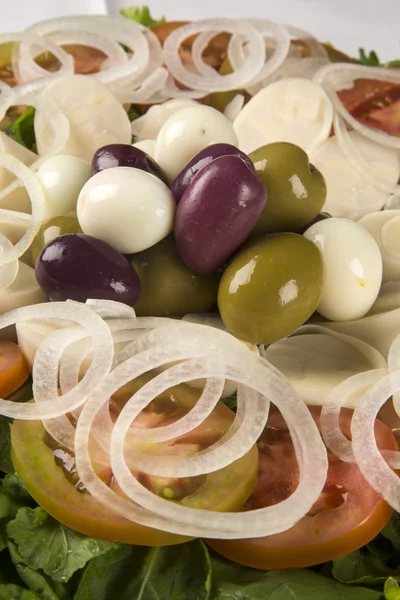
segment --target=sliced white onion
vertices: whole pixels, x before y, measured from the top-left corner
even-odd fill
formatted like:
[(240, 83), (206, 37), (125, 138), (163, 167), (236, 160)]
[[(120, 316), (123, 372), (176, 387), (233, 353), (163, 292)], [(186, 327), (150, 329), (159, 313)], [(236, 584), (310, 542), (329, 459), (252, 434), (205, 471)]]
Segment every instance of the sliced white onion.
[(394, 310), (400, 307), (400, 279), (395, 281), (389, 281), (382, 284), (379, 294), (374, 304), (369, 312), (367, 316), (370, 316)]
[(300, 28), (290, 25), (285, 25), (285, 27), (289, 33), (289, 34), (303, 42), (307, 47), (311, 56), (319, 58), (327, 58), (328, 54), (326, 49), (322, 43), (308, 32)]
[(0, 167), (7, 169), (17, 178), (22, 182), (26, 189), (32, 204), (32, 213), (30, 223), (25, 233), (19, 241), (13, 247), (3, 251), (0, 257), (0, 265), (3, 265), (22, 256), (30, 246), (41, 224), (44, 207), (44, 197), (42, 188), (35, 174), (19, 160), (8, 154), (0, 152)]
[(356, 374), (341, 382), (337, 387), (332, 390), (327, 399), (326, 404), (322, 407), (321, 416), (321, 431), (325, 444), (333, 453), (336, 457), (345, 462), (355, 462), (351, 441), (342, 433), (340, 426), (340, 412), (342, 407), (354, 408), (354, 404), (353, 400), (354, 396), (360, 398), (375, 384), (388, 374), (388, 369), (377, 369)]
[(336, 110), (351, 127), (356, 131), (360, 133), (370, 140), (391, 148), (400, 149), (400, 141), (399, 137), (387, 134), (367, 126), (361, 123), (349, 113), (342, 103), (337, 94), (337, 90), (351, 87), (356, 79), (365, 77), (389, 82), (400, 83), (400, 74), (397, 69), (370, 67), (358, 65), (338, 63), (333, 63), (323, 68), (314, 75), (314, 82), (323, 87), (328, 94)]
[[(79, 474), (92, 494), (105, 504), (111, 506), (121, 514), (140, 523), (179, 533), (200, 532), (211, 537), (251, 537), (265, 535), (265, 531), (269, 532), (283, 530), (298, 519), (298, 514), (308, 510), (311, 499), (310, 484), (313, 489), (313, 498), (317, 497), (324, 482), (327, 467), (325, 451), (315, 425), (303, 403), (297, 399), (290, 387), (283, 392), (282, 388), (287, 386), (281, 377), (275, 377), (270, 394), (266, 374), (271, 372), (260, 365), (253, 364), (251, 381), (246, 374), (241, 374), (248, 386), (255, 388), (254, 380), (258, 379), (257, 388), (260, 393), (273, 397), (274, 401), (281, 397), (284, 406), (279, 406), (283, 413), (293, 434), (296, 453), (302, 455), (301, 468), (303, 477), (297, 490), (292, 497), (279, 505), (251, 513), (244, 513), (244, 519), (239, 521), (236, 515), (229, 513), (223, 515), (182, 507), (155, 497), (136, 482), (131, 480), (130, 472), (121, 475), (128, 477), (127, 481), (123, 480), (125, 491), (129, 484), (134, 490), (135, 502), (157, 509), (157, 515), (145, 513), (125, 500), (116, 496), (95, 474), (90, 464), (90, 457), (87, 452), (87, 440), (96, 411), (107, 399), (111, 390), (112, 384), (118, 388), (121, 381), (112, 382), (116, 369), (111, 373), (110, 385), (106, 386), (107, 379), (103, 380), (101, 388), (102, 398), (93, 394), (84, 408), (78, 422), (76, 437), (76, 457)], [(154, 348), (151, 354), (133, 357), (138, 367), (130, 370), (127, 376), (132, 378), (140, 374), (140, 370), (149, 369), (159, 363), (177, 360), (181, 355), (175, 350), (164, 345), (158, 348)], [(307, 444), (302, 448), (302, 436), (305, 432), (301, 426), (295, 434), (291, 419), (300, 413), (307, 424), (305, 428), (316, 444)], [(239, 373), (244, 367), (243, 356), (240, 352)], [(308, 470), (310, 460), (313, 464), (314, 473)], [(215, 370), (221, 375), (221, 368), (213, 363)], [(114, 467), (123, 469), (118, 460)], [(181, 347), (180, 340), (176, 338), (177, 346)], [(164, 521), (160, 514), (164, 514), (168, 521)], [(173, 522), (174, 515), (178, 517), (178, 522)], [(127, 368), (124, 362), (119, 368)], [(318, 473), (318, 486), (315, 480)], [(205, 376), (213, 376), (207, 372)]]
[[(164, 44), (164, 56), (166, 65), (173, 77), (189, 88), (207, 93), (222, 91), (229, 91), (243, 88), (259, 73), (264, 65), (265, 48), (262, 35), (252, 26), (244, 22), (240, 22), (230, 19), (209, 19), (195, 22), (178, 28), (169, 35)], [(179, 49), (182, 43), (189, 37), (196, 34), (206, 32), (222, 32), (224, 31), (242, 36), (247, 41), (247, 59), (235, 72), (227, 75), (214, 75), (206, 77), (192, 72), (184, 65), (179, 53)]]
[(9, 239), (0, 233), (0, 289), (4, 289), (10, 286), (15, 280), (18, 274), (19, 268), (19, 262), (17, 258), (9, 262), (1, 264), (1, 260), (3, 252), (13, 252), (14, 246)]
[[(351, 425), (352, 439), (352, 447), (355, 459), (362, 474), (366, 480), (395, 510), (400, 511), (400, 480), (398, 476), (390, 467), (378, 448), (375, 437), (374, 428), (378, 412), (389, 397), (400, 390), (400, 371), (396, 371), (381, 379), (365, 394), (354, 413)], [(393, 461), (399, 453), (392, 452), (391, 456)]]
[(56, 72), (58, 76), (66, 76), (74, 73), (74, 62), (72, 56), (51, 40), (30, 34), (24, 32), (20, 37), (16, 62), (14, 68), (14, 72), (18, 74), (18, 79), (22, 84), (39, 78), (49, 76), (49, 72), (38, 64), (34, 59), (43, 52), (49, 52), (59, 61), (61, 66)]
[[(111, 368), (113, 356), (113, 346), (111, 333), (106, 323), (97, 315), (84, 305), (72, 303), (55, 302), (50, 304), (23, 307), (0, 316), (0, 329), (19, 322), (31, 319), (46, 318), (69, 320), (78, 324), (86, 330), (93, 340), (93, 360), (85, 376), (73, 390), (65, 395), (52, 397), (46, 401), (33, 404), (22, 404), (0, 399), (0, 413), (9, 417), (23, 419), (46, 419), (56, 417), (71, 411), (84, 403), (87, 395)], [(34, 364), (35, 382), (35, 400), (46, 394), (48, 389), (54, 390), (54, 382), (57, 378), (58, 368), (54, 355), (60, 353), (60, 347), (47, 344), (48, 352), (42, 352), (40, 361), (36, 355)]]

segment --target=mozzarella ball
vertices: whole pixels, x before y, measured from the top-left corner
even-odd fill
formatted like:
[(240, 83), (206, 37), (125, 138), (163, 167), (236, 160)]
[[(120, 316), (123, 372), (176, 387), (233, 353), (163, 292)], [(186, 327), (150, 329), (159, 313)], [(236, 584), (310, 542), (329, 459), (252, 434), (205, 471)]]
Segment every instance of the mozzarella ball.
[(163, 125), (156, 140), (155, 155), (156, 161), (167, 175), (168, 179), (172, 182), (175, 177), (196, 154), (211, 144), (220, 143), (227, 143), (237, 146), (238, 140), (231, 123), (222, 113), (210, 107), (202, 105), (198, 105), (180, 110), (172, 115)]
[(59, 155), (51, 157), (42, 164), (37, 172), (37, 176), (43, 188), (45, 197), (44, 215), (43, 218), (46, 221), (58, 216), (64, 216), (68, 213), (76, 210), (76, 206), (79, 194), (82, 188), (91, 176), (91, 169), (90, 164), (79, 158), (69, 155)]
[(129, 167), (115, 167), (98, 172), (84, 185), (79, 196), (77, 206), (77, 217), (83, 232), (106, 242), (123, 254), (130, 254), (142, 251), (154, 245), (168, 235), (173, 230), (174, 216), (176, 203), (168, 187), (158, 178), (142, 170)]
[(147, 154), (152, 158), (155, 160), (155, 147), (156, 141), (153, 139), (146, 139), (132, 144), (132, 146), (137, 148), (141, 150)]
[(303, 234), (306, 238), (314, 242), (323, 256), (325, 274), (321, 298), (317, 310), (322, 316), (333, 321), (343, 321), (359, 319), (369, 311), (378, 295), (382, 280), (382, 258), (378, 245), (372, 236), (362, 225), (344, 218), (328, 218), (313, 225)]

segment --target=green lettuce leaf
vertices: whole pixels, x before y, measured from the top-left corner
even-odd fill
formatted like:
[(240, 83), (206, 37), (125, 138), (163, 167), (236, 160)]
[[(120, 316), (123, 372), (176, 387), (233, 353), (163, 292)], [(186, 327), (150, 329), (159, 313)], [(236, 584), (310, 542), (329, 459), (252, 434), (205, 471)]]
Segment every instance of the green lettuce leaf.
[(156, 20), (152, 18), (149, 7), (146, 5), (142, 6), (132, 6), (125, 8), (121, 9), (121, 14), (127, 18), (139, 23), (146, 27), (151, 27), (158, 24), (166, 21), (165, 16), (162, 16), (160, 19)]
[(8, 136), (32, 151), (36, 152), (36, 142), (34, 126), (34, 121), (35, 109), (32, 107), (28, 107), (21, 116), (14, 121), (5, 131)]
[(13, 584), (0, 584), (0, 600), (40, 600), (40, 598), (35, 594), (17, 585)]
[(386, 563), (378, 556), (362, 550), (358, 550), (333, 561), (332, 574), (338, 581), (344, 583), (374, 586), (385, 581), (390, 576), (400, 579), (400, 570), (397, 574), (395, 570), (388, 567)]
[(201, 540), (196, 540), (185, 544), (168, 547), (137, 547), (122, 546), (90, 561), (83, 572), (74, 600), (112, 600), (116, 598), (120, 600), (195, 600), (208, 600), (210, 592), (211, 578), (211, 570), (208, 552)]
[(8, 547), (11, 559), (15, 567), (17, 573), (21, 580), (31, 592), (35, 593), (41, 600), (70, 600), (70, 597), (64, 585), (58, 582), (52, 581), (50, 577), (46, 576), (39, 570), (34, 570), (27, 566), (25, 564), (19, 552), (15, 543), (9, 540)]
[(26, 565), (34, 570), (41, 569), (56, 582), (67, 582), (76, 571), (84, 567), (89, 560), (106, 552), (117, 545), (110, 542), (89, 537), (70, 530), (52, 518), (42, 508), (22, 508), (17, 513), (15, 519), (9, 522), (7, 528), (7, 534), (16, 543), (18, 551)]
[(214, 593), (211, 600), (383, 600), (380, 592), (360, 587), (350, 587), (306, 569), (280, 570), (274, 570), (265, 572), (247, 568), (241, 567), (219, 557), (212, 557), (213, 585)]

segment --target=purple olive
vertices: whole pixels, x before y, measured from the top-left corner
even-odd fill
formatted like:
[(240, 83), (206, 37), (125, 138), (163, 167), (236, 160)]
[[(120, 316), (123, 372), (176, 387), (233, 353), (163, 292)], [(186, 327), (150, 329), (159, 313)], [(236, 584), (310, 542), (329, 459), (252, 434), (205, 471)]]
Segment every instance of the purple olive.
[(35, 266), (35, 274), (39, 284), (51, 301), (64, 301), (68, 299), (84, 302), (90, 298), (105, 299), (117, 301), (130, 305), (136, 302), (140, 294), (140, 280), (135, 270), (124, 256), (105, 242), (84, 234), (65, 234), (55, 239), (43, 248), (37, 259)]
[(207, 147), (194, 156), (184, 168), (179, 173), (171, 185), (171, 191), (176, 201), (179, 202), (185, 191), (199, 171), (215, 159), (222, 156), (238, 156), (246, 163), (249, 168), (254, 169), (254, 165), (247, 155), (233, 145), (225, 143), (218, 143)]
[(174, 230), (178, 251), (182, 259), (193, 272), (201, 274), (209, 273), (223, 265), (228, 257), (246, 240), (262, 212), (266, 203), (266, 188), (257, 176), (254, 169), (250, 169), (240, 157), (225, 155), (214, 160), (201, 170), (183, 194), (177, 208)]
[(92, 161), (92, 176), (102, 170), (120, 166), (136, 168), (147, 172), (157, 177), (168, 185), (166, 176), (159, 165), (146, 153), (140, 149), (127, 144), (110, 144), (97, 150)]
[(318, 214), (311, 221), (304, 226), (299, 229), (296, 233), (300, 234), (304, 234), (307, 229), (316, 223), (320, 221), (324, 220), (331, 217), (330, 213), (322, 212)]

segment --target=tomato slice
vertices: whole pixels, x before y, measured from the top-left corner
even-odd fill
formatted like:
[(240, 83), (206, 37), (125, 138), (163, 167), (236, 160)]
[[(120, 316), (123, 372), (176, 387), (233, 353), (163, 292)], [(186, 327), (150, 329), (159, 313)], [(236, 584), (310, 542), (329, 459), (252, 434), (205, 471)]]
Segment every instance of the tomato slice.
[(29, 378), (29, 373), (26, 361), (23, 354), (18, 345), (13, 342), (4, 340), (0, 340), (0, 397), (4, 398), (17, 390)]
[[(45, 431), (40, 421), (21, 421), (15, 421), (11, 427), (12, 459), (17, 473), (33, 498), (51, 515), (64, 524), (82, 533), (113, 541), (140, 545), (155, 546), (176, 544), (186, 541), (185, 537), (163, 532), (133, 523), (122, 518), (105, 508), (83, 488), (76, 474), (74, 457), (54, 443)], [(250, 452), (224, 469), (204, 476), (173, 480), (136, 473), (141, 483), (160, 496), (187, 506), (218, 511), (233, 511), (241, 508), (253, 490), (257, 478), (258, 464), (258, 453), (255, 445)], [(234, 414), (221, 402), (200, 427), (168, 444), (161, 444), (145, 450), (154, 454), (173, 454), (184, 455), (211, 445), (225, 433), (234, 419)], [(135, 426), (155, 426), (172, 422), (188, 412), (199, 396), (199, 391), (186, 385), (182, 385), (172, 388), (154, 400), (135, 422)], [(111, 404), (111, 414), (118, 412), (127, 398), (150, 377), (145, 376), (135, 381), (133, 387), (129, 384), (113, 397)], [(93, 462), (93, 466), (103, 480), (117, 493), (121, 493), (113, 478), (109, 466)]]
[[(208, 540), (208, 544), (219, 553), (228, 558), (244, 565), (265, 570), (275, 569), (302, 568), (328, 561), (353, 551), (367, 543), (380, 532), (389, 519), (393, 511), (365, 480), (356, 465), (342, 462), (329, 453), (329, 470), (324, 490), (310, 512), (293, 527), (285, 532), (262, 538), (243, 540)], [(259, 444), (259, 474), (256, 486), (244, 509), (259, 508), (275, 504), (287, 498), (298, 485), (298, 467), (289, 433), (278, 411), (272, 413)], [(377, 442), (380, 449), (399, 449), (392, 434), (384, 424), (377, 420), (375, 428)], [(341, 411), (341, 430), (350, 438), (351, 410)], [(311, 411), (315, 419), (319, 422), (319, 408), (313, 407)]]

